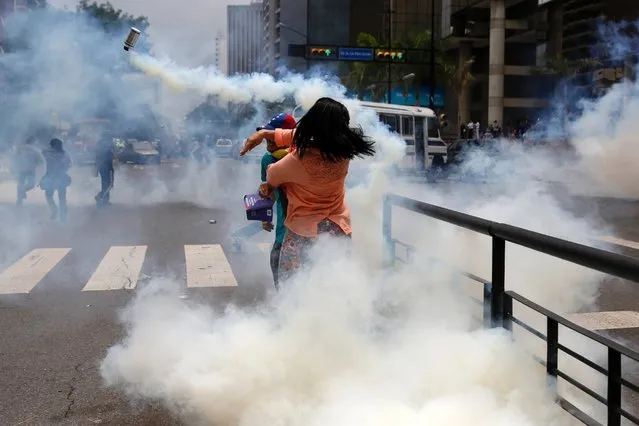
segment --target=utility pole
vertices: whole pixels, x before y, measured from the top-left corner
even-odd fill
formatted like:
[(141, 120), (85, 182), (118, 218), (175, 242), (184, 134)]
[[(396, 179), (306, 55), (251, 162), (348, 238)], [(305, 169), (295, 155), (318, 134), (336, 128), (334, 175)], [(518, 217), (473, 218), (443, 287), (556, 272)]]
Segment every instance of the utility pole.
[[(394, 12), (393, 9), (393, 0), (389, 0), (388, 21), (388, 34), (389, 50), (392, 50), (392, 16)], [(392, 70), (392, 62), (390, 59), (388, 62), (388, 76), (387, 99), (387, 103), (392, 105), (392, 78), (391, 74)]]
[(431, 0), (431, 35), (430, 58), (430, 64), (429, 99), (430, 108), (434, 110), (435, 106), (434, 95), (435, 97), (435, 86), (436, 82), (435, 73), (435, 0)]

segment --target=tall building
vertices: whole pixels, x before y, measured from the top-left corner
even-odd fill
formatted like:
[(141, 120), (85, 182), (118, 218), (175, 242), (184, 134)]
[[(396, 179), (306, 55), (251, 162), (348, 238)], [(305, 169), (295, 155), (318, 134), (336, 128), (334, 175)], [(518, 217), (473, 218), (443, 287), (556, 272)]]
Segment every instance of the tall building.
[[(391, 42), (425, 30), (430, 30), (434, 27), (435, 38), (439, 37), (441, 9), (441, 0), (354, 0), (350, 0), (350, 35), (351, 43), (356, 43), (358, 35), (363, 32), (371, 34), (381, 43), (388, 41), (390, 29)], [(432, 12), (433, 1), (435, 8), (434, 20)]]
[(228, 34), (227, 41), (228, 75), (257, 72), (262, 69), (261, 59), (262, 53), (263, 38), (262, 2), (255, 1), (248, 5), (231, 5), (227, 7), (227, 30)]
[(220, 32), (216, 35), (214, 43), (215, 44), (214, 59), (214, 66), (220, 70), (224, 74), (228, 74), (227, 59), (227, 44), (225, 35)]
[[(459, 123), (471, 120), (486, 123), (496, 121), (505, 125), (527, 118), (532, 118), (548, 108), (548, 94), (552, 92), (552, 83), (545, 77), (537, 75), (546, 58), (560, 56), (569, 62), (601, 55), (605, 59), (607, 47), (599, 41), (599, 31), (602, 20), (636, 20), (639, 14), (636, 0), (442, 0), (442, 37), (446, 53), (460, 65), (475, 57), (472, 72), (476, 81), (471, 87), (459, 88), (457, 96), (447, 97), (452, 101), (447, 107), (449, 118)], [(584, 71), (580, 77), (591, 84), (601, 72), (597, 69)], [(615, 70), (611, 70), (614, 75), (620, 74)]]
[(298, 72), (304, 72), (307, 68), (307, 63), (304, 58), (288, 57), (288, 44), (307, 44), (307, 8), (308, 0), (263, 0), (263, 33), (264, 37), (263, 52), (263, 71), (270, 74), (275, 75), (280, 67), (286, 67), (286, 69)]
[(0, 0), (0, 55), (4, 54), (5, 25), (5, 20), (11, 13), (19, 11), (26, 10), (26, 0)]
[[(611, 40), (602, 39), (601, 35), (606, 33), (601, 23), (616, 23), (614, 32), (622, 33), (634, 26), (634, 36), (636, 37), (637, 28), (634, 23), (639, 19), (639, 9), (635, 0), (545, 0), (543, 6), (540, 10), (549, 25), (547, 42), (539, 48), (554, 56), (559, 54), (570, 61), (596, 57), (600, 63), (587, 72), (580, 73), (572, 83), (583, 89), (583, 94), (596, 96), (602, 93), (612, 84), (624, 78), (633, 78), (638, 54), (634, 47), (630, 48), (626, 56), (613, 58), (610, 53), (615, 51), (610, 48)], [(626, 22), (631, 24), (624, 27), (618, 22)]]

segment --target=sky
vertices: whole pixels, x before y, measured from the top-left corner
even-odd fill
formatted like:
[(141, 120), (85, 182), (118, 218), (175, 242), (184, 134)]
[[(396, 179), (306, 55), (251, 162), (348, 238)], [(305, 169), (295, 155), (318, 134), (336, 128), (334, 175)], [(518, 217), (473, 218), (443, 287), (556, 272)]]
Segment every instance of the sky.
[[(249, 4), (250, 0), (111, 0), (112, 5), (134, 15), (143, 15), (148, 17), (151, 23), (149, 34), (154, 45), (155, 52), (161, 55), (167, 55), (173, 60), (181, 65), (190, 66), (213, 64), (214, 38), (219, 31), (226, 33), (226, 7), (230, 4)], [(78, 0), (49, 0), (49, 4), (56, 7), (74, 9)]]

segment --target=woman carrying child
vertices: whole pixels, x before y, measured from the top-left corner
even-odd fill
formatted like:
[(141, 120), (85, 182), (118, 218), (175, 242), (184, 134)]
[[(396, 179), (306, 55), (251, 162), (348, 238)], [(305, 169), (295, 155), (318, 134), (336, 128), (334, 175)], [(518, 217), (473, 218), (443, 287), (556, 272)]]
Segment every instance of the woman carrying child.
[(349, 239), (352, 233), (350, 212), (345, 202), (345, 183), (350, 161), (357, 157), (375, 155), (374, 143), (363, 135), (361, 129), (350, 128), (350, 116), (344, 105), (330, 98), (320, 98), (299, 122), (296, 129), (291, 130), (277, 129), (273, 130), (261, 129), (247, 139), (241, 152), (242, 156), (257, 146), (265, 139), (274, 143), (277, 148), (291, 147), (289, 154), (267, 168), (266, 183), (261, 184), (260, 193), (264, 196), (273, 196), (275, 189), (283, 189), (288, 199), (288, 206), (285, 223), (287, 231), (280, 254), (279, 269), (279, 281), (288, 279), (301, 267), (309, 263), (308, 251), (322, 233)]

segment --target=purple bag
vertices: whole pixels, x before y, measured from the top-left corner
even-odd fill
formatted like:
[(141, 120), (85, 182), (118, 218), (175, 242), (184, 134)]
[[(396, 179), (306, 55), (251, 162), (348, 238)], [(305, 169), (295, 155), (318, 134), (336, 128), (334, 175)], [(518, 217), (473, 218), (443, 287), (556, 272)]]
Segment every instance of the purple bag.
[(272, 223), (273, 217), (273, 208), (274, 202), (269, 198), (265, 198), (258, 194), (250, 194), (244, 196), (244, 202), (248, 221), (259, 221)]

